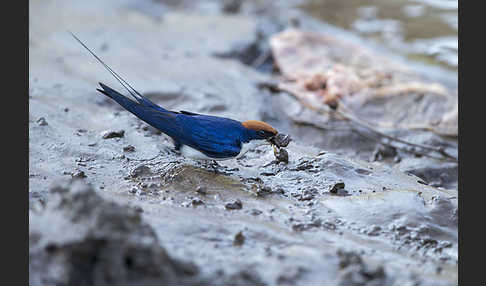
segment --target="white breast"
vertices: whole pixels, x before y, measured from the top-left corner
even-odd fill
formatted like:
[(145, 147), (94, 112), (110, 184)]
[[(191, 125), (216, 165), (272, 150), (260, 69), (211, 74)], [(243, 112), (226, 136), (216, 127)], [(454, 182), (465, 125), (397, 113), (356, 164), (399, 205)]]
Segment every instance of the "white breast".
[(203, 153), (191, 147), (186, 145), (182, 145), (180, 151), (183, 156), (186, 157), (198, 160), (223, 160), (232, 159), (230, 158), (213, 158), (209, 157)]
[(243, 143), (242, 146), (240, 153), (236, 156), (236, 158), (240, 158), (241, 157), (247, 152), (250, 150), (254, 149), (259, 146), (263, 145), (267, 145), (271, 144), (264, 140), (253, 140), (247, 143)]
[(212, 160), (221, 161), (235, 158), (239, 158), (243, 156), (246, 152), (255, 148), (262, 145), (266, 145), (270, 144), (267, 141), (263, 140), (254, 140), (247, 143), (243, 143), (240, 152), (237, 156), (233, 157), (221, 158), (213, 158), (209, 157), (203, 153), (191, 147), (186, 145), (182, 145), (180, 151), (183, 156), (186, 157), (198, 160)]

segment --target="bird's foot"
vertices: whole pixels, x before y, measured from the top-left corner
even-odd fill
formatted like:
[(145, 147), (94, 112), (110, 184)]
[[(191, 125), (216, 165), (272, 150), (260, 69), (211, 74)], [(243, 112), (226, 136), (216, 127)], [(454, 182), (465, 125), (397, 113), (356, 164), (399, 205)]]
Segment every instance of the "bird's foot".
[(233, 170), (227, 170), (227, 167), (223, 166), (219, 164), (214, 160), (210, 161), (208, 161), (198, 162), (200, 166), (211, 172), (215, 174), (220, 174), (227, 175), (232, 173), (230, 172), (225, 172), (228, 171), (235, 171)]
[(224, 172), (222, 172), (219, 170), (217, 170), (223, 167), (216, 162), (218, 161), (213, 160), (210, 164), (210, 166), (215, 174), (224, 174)]

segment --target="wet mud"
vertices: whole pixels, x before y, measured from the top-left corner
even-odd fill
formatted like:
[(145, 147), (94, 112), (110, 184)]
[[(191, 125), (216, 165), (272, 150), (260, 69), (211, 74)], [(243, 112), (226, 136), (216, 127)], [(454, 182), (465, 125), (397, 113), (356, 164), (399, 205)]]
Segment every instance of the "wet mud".
[[(278, 87), (283, 72), (276, 70), (269, 39), (287, 28), (318, 28), (325, 34), (327, 28), (299, 11), (241, 1), (205, 1), (174, 4), (170, 1), (119, 1), (85, 2), (48, 0), (29, 2), (29, 277), (31, 285), (69, 284), (74, 285), (205, 285), (457, 285), (458, 265), (458, 211), (457, 162), (432, 158), (418, 148), (415, 153), (398, 144), (392, 145), (367, 138), (346, 128), (346, 123), (326, 116), (304, 106), (295, 96)], [(237, 160), (222, 161), (214, 164), (184, 158), (174, 150), (170, 139), (95, 91), (99, 82), (121, 89), (114, 79), (66, 32), (66, 27), (75, 33), (105, 61), (139, 91), (158, 104), (172, 110), (184, 110), (245, 120), (264, 120), (289, 137), (279, 137), (275, 147), (261, 146)], [(457, 139), (425, 130), (400, 130), (387, 134), (413, 143), (442, 148), (449, 154), (457, 155)], [(365, 111), (370, 112), (380, 104), (374, 102)], [(337, 34), (334, 41), (348, 41)], [(52, 14), (53, 8), (64, 12)]]

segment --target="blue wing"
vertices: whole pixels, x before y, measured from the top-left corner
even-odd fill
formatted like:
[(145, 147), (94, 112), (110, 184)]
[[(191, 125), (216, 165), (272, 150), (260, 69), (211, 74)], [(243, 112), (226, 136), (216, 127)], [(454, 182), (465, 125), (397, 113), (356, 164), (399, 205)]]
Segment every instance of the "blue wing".
[(187, 145), (200, 151), (210, 157), (217, 158), (235, 157), (240, 153), (242, 137), (246, 133), (244, 128), (239, 121), (221, 117), (193, 114), (182, 113), (177, 115), (180, 121), (179, 122), (182, 128), (182, 132), (179, 139), (180, 143)]
[(217, 158), (233, 157), (239, 154), (240, 150), (240, 138), (246, 134), (243, 126), (237, 121), (219, 117), (201, 115), (189, 112), (175, 112), (164, 109), (151, 101), (138, 92), (127, 82), (112, 69), (107, 65), (78, 38), (72, 32), (71, 35), (85, 48), (110, 72), (131, 95), (137, 101), (133, 101), (100, 82), (101, 89), (96, 89), (114, 100), (126, 109), (144, 121), (163, 132), (174, 139), (177, 146), (184, 144), (199, 150), (209, 156)]
[(219, 158), (235, 157), (240, 153), (241, 147), (241, 142), (245, 140), (246, 130), (240, 122), (231, 119), (220, 117), (197, 114), (185, 111), (175, 112), (163, 109), (154, 103), (143, 97), (137, 102), (133, 101), (100, 82), (102, 89), (97, 90), (113, 99), (127, 110), (134, 114), (139, 118), (173, 138), (177, 147), (181, 144), (187, 145), (200, 151), (210, 157)]

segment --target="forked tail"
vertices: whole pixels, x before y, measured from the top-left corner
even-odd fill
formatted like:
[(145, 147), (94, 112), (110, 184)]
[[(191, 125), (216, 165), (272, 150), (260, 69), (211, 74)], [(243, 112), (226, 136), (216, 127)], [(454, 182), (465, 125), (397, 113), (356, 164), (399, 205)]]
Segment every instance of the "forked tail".
[[(148, 107), (154, 108), (161, 111), (167, 111), (167, 110), (159, 106), (148, 99), (141, 94), (137, 91), (128, 83), (111, 68), (106, 64), (91, 50), (75, 35), (72, 32), (68, 31), (77, 41), (97, 59), (112, 75), (130, 94), (134, 98), (135, 98), (138, 103)], [(109, 96), (108, 94), (98, 89), (102, 93)], [(104, 88), (103, 84), (101, 82), (100, 84)]]

